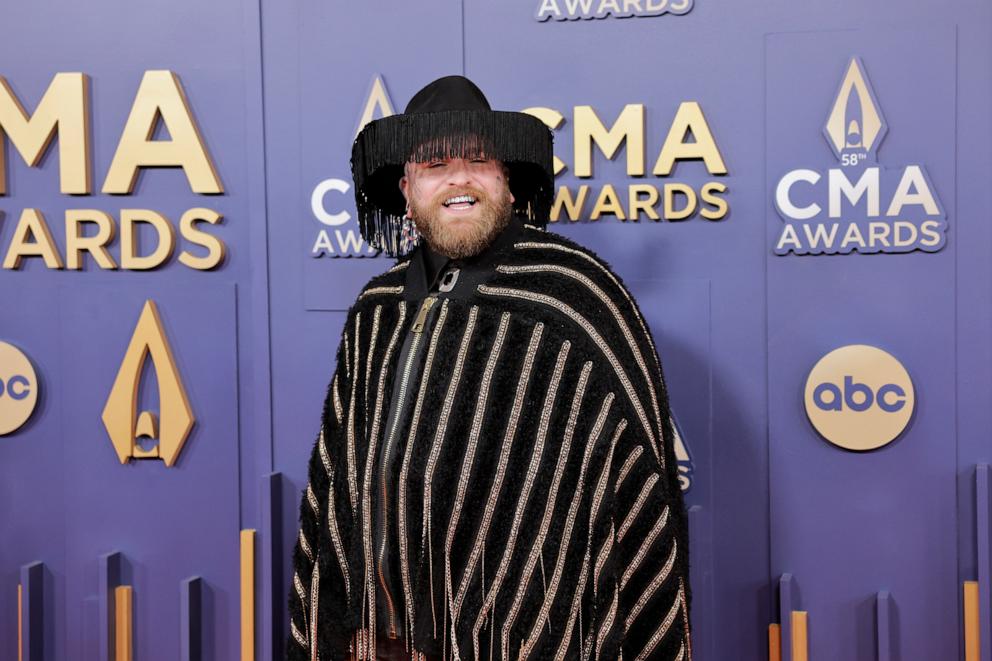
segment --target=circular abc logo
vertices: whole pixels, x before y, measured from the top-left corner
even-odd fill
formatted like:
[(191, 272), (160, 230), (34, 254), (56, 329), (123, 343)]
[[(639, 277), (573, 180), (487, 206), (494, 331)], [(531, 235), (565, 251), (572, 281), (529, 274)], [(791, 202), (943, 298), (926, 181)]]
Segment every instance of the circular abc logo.
[(861, 451), (877, 449), (893, 441), (905, 428), (911, 417), (915, 402), (915, 392), (909, 374), (900, 362), (890, 354), (876, 347), (865, 345), (848, 345), (834, 350), (822, 357), (811, 370), (806, 382), (804, 398), (807, 415), (815, 428), (826, 440), (845, 449)]
[(0, 340), (0, 435), (8, 434), (16, 430), (26, 422), (32, 413), (36, 404), (38, 391), (38, 383), (35, 372), (28, 358), (17, 348)]

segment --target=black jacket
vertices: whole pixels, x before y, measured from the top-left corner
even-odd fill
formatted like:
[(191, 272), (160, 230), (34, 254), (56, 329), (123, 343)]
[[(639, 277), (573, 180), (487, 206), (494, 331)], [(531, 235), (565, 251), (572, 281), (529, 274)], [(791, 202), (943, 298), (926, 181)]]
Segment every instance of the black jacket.
[(587, 249), (557, 234), (524, 225), (492, 254), (489, 266), (462, 268), (458, 281), (473, 285), (433, 305), (428, 332), (421, 333), (422, 361), (407, 382), (409, 411), (389, 430), (400, 355), (421, 307), (410, 256), (367, 284), (347, 317), (309, 469), (309, 483), (301, 503), (301, 529), (295, 552), (288, 659), (343, 659), (358, 630), (375, 640), (380, 561), (375, 542), (381, 512), (376, 506), (380, 446), (392, 437), (397, 457), (395, 524), (399, 550), (396, 574), (403, 593), (399, 627), (416, 650), (449, 658), (691, 659), (686, 516), (678, 479), (666, 390), (655, 346), (633, 299), (609, 266)]

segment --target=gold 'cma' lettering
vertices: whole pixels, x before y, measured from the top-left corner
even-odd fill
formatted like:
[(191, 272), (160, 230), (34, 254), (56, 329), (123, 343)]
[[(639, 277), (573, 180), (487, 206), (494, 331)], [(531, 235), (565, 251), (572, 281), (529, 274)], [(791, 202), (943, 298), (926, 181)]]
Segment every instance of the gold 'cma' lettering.
[[(613, 158), (624, 143), (626, 148), (626, 168), (628, 176), (643, 176), (645, 172), (645, 118), (643, 104), (627, 104), (608, 129), (591, 106), (586, 105), (573, 107), (573, 136), (575, 176), (582, 178), (592, 177), (592, 149), (594, 144), (608, 160)], [(671, 174), (677, 161), (702, 160), (710, 175), (727, 175), (727, 169), (708, 123), (698, 102), (688, 101), (680, 104), (652, 170), (654, 176), (667, 176)], [(554, 131), (564, 123), (564, 116), (555, 109), (544, 107), (530, 107), (522, 111), (537, 117)], [(555, 156), (554, 171), (556, 175), (566, 168), (565, 163)], [(687, 142), (690, 135), (694, 139)]]
[[(193, 192), (200, 194), (222, 194), (223, 188), (191, 111), (178, 76), (169, 70), (149, 70), (144, 73), (101, 192), (109, 194), (127, 194), (132, 193), (140, 167), (182, 167)], [(36, 167), (57, 134), (59, 142), (60, 191), (65, 194), (92, 194), (89, 100), (89, 77), (81, 73), (57, 73), (33, 113), (29, 115), (5, 79), (0, 76), (0, 142), (6, 134), (29, 167)], [(6, 195), (6, 164), (0, 143), (0, 195)], [(160, 118), (171, 139), (157, 140), (151, 139)]]
[(65, 194), (89, 194), (91, 190), (89, 113), (89, 77), (81, 73), (56, 73), (33, 114), (29, 116), (4, 77), (0, 76), (0, 195), (6, 195), (6, 168), (3, 135), (8, 136), (22, 158), (31, 167), (36, 167), (58, 133), (59, 139), (60, 191)]
[[(608, 129), (591, 105), (573, 106), (573, 147), (575, 176), (582, 178), (592, 177), (593, 144), (610, 160), (614, 157), (622, 145), (626, 145), (626, 167), (628, 176), (643, 176), (645, 172), (645, 105), (639, 104), (626, 104)], [(656, 176), (669, 176), (677, 161), (702, 160), (710, 175), (726, 175), (727, 169), (709, 125), (699, 104), (693, 100), (679, 105), (652, 172)], [(356, 134), (377, 115), (384, 117), (394, 114), (392, 103), (381, 76), (376, 76), (372, 82), (357, 124)], [(533, 106), (521, 111), (539, 119), (554, 132), (565, 123), (565, 116), (553, 107)], [(553, 171), (556, 176), (568, 167), (556, 154), (553, 159)]]

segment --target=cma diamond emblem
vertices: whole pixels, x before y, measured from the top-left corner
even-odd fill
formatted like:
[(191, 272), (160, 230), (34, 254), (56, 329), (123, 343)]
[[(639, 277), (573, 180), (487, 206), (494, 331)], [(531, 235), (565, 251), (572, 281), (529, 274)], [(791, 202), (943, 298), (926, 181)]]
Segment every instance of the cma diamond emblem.
[[(169, 467), (174, 465), (195, 421), (154, 301), (146, 300), (102, 414), (102, 420), (121, 463), (126, 463), (130, 459), (160, 459)], [(147, 410), (138, 412), (138, 394), (142, 370), (146, 357), (151, 359), (159, 394), (159, 415)], [(142, 436), (157, 442), (151, 449), (145, 449), (137, 442)]]
[(861, 160), (876, 161), (875, 154), (887, 128), (864, 68), (860, 58), (852, 57), (842, 82), (824, 128), (824, 134), (838, 159), (842, 160), (845, 154), (858, 154)]

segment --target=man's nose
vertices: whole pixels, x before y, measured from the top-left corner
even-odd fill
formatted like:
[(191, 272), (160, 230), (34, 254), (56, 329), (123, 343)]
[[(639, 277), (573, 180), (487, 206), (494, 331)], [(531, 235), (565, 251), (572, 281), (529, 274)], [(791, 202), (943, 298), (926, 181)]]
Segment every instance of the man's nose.
[(468, 162), (463, 159), (452, 159), (448, 165), (448, 181), (449, 185), (464, 185), (470, 183), (471, 179), (470, 169), (468, 167)]

